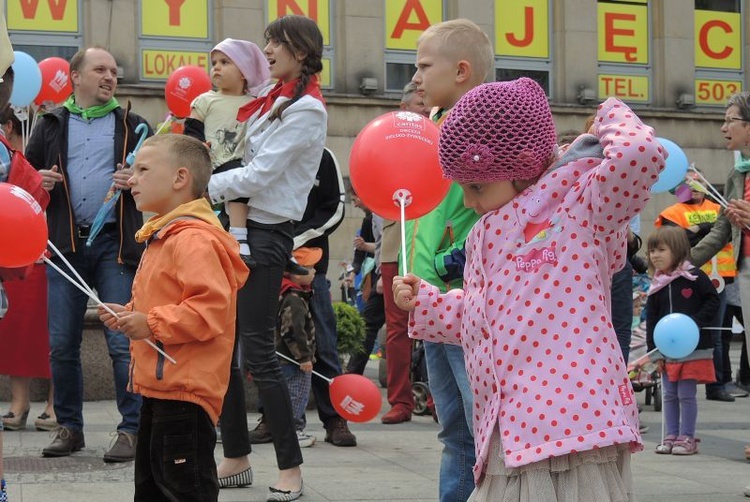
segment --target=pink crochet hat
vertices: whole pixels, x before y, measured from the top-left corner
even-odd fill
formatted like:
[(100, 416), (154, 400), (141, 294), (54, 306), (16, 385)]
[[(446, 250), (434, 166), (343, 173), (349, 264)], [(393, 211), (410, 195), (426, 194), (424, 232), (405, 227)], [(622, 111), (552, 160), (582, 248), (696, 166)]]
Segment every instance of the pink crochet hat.
[(526, 180), (536, 178), (547, 168), (556, 149), (556, 133), (547, 98), (542, 88), (534, 81), (528, 78), (521, 78), (513, 81), (482, 84), (466, 93), (458, 102), (442, 124), (439, 143), (439, 157), (444, 176), (458, 182), (489, 182), (503, 180)]
[(247, 82), (246, 87), (247, 92), (257, 97), (260, 90), (268, 84), (270, 79), (270, 71), (267, 59), (259, 47), (255, 44), (249, 41), (227, 38), (214, 47), (210, 52), (220, 51), (227, 55), (234, 63), (238, 68)]

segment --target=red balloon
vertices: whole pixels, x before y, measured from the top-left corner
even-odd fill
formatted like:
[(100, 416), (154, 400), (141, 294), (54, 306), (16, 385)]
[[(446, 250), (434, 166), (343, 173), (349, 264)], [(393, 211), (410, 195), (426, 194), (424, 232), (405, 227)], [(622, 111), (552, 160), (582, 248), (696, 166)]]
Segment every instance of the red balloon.
[(193, 100), (200, 95), (212, 89), (211, 79), (203, 67), (188, 65), (177, 68), (171, 73), (167, 80), (165, 88), (165, 97), (167, 105), (171, 113), (180, 118), (189, 117)]
[(51, 57), (43, 60), (38, 63), (42, 76), (42, 86), (34, 101), (38, 106), (47, 101), (58, 103), (65, 101), (72, 92), (69, 64), (67, 60), (57, 57)]
[(47, 222), (43, 210), (36, 200), (27, 192), (18, 186), (6, 183), (0, 183), (0, 267), (10, 268), (27, 266), (38, 260), (46, 249), (48, 236)]
[(433, 210), (446, 195), (450, 187), (450, 181), (443, 178), (438, 156), (439, 129), (434, 123), (422, 115), (406, 111), (395, 111), (379, 116), (364, 127), (355, 139), (350, 156), (350, 175), (353, 188), (364, 204), (374, 213), (391, 220), (400, 220), (400, 207), (397, 197), (402, 194), (408, 202), (405, 211), (406, 220), (417, 218)]
[(380, 392), (373, 382), (364, 376), (356, 374), (345, 374), (333, 378), (329, 388), (332, 404), (341, 417), (351, 422), (366, 422), (374, 418), (380, 411), (382, 401)]

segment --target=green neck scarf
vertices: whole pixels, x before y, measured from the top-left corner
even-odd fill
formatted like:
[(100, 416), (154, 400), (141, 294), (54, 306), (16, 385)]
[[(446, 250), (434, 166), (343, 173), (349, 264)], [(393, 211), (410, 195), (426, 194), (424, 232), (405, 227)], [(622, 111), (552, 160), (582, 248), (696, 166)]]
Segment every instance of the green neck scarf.
[(119, 104), (113, 96), (107, 103), (101, 105), (97, 105), (83, 109), (75, 102), (75, 98), (72, 93), (67, 100), (62, 104), (69, 112), (80, 116), (85, 120), (100, 118), (105, 116), (117, 108), (119, 108)]
[(735, 169), (740, 172), (744, 174), (750, 172), (750, 159), (746, 158), (740, 154), (735, 164)]

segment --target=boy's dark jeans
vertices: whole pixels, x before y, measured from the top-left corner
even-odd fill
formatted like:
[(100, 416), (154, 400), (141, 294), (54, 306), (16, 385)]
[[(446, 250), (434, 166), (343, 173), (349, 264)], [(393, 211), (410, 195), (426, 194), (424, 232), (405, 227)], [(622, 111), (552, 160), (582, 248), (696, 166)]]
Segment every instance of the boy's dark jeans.
[(206, 411), (196, 404), (184, 401), (166, 400), (143, 397), (141, 410), (135, 461), (135, 487), (134, 502), (153, 502), (165, 501), (174, 502), (209, 502), (218, 500), (219, 488), (214, 453), (216, 438), (215, 427)]

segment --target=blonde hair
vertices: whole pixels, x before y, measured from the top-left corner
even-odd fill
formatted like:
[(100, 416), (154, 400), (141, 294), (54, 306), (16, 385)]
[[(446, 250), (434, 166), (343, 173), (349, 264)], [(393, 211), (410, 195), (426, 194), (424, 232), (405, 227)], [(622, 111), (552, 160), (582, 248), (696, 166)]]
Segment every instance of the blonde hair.
[(186, 167), (190, 172), (193, 179), (192, 194), (196, 199), (202, 197), (207, 188), (212, 171), (212, 164), (208, 149), (204, 143), (190, 136), (175, 134), (154, 135), (145, 141), (141, 147), (159, 147), (165, 150), (174, 167)]
[(447, 57), (456, 61), (465, 60), (470, 63), (473, 73), (477, 79), (476, 84), (483, 83), (494, 67), (494, 53), (491, 41), (486, 33), (475, 23), (468, 19), (460, 18), (439, 23), (431, 26), (423, 32), (417, 41), (417, 46), (426, 40), (435, 39), (439, 42), (441, 52)]
[(649, 269), (652, 273), (655, 269), (650, 257), (650, 252), (661, 245), (666, 247), (671, 251), (673, 261), (669, 267), (669, 271), (673, 271), (681, 264), (690, 258), (690, 244), (685, 231), (682, 227), (672, 226), (662, 226), (650, 234), (647, 243), (647, 261)]

